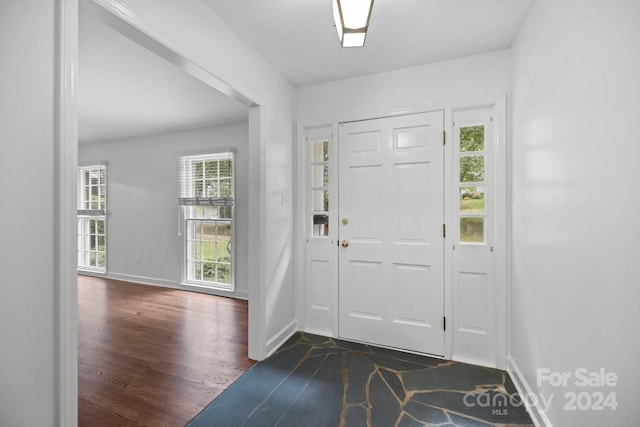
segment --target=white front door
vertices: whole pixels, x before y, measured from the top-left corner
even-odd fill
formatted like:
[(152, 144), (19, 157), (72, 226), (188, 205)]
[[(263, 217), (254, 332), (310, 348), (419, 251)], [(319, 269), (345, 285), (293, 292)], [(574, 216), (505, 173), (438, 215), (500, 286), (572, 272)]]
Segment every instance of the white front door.
[(339, 333), (342, 338), (444, 356), (443, 306), (444, 302), (443, 172), (443, 111), (424, 113), (340, 124), (339, 143), (339, 210), (340, 214)]

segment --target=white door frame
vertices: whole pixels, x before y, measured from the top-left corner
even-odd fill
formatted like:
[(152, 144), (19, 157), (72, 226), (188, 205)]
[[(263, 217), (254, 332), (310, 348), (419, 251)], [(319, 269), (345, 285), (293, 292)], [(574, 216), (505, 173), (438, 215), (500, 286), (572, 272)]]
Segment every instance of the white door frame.
[[(55, 259), (56, 273), (54, 279), (56, 297), (55, 310), (57, 320), (54, 333), (58, 344), (56, 365), (57, 379), (57, 418), (54, 424), (62, 426), (76, 426), (78, 409), (77, 366), (77, 336), (76, 199), (76, 172), (78, 160), (77, 129), (78, 113), (77, 109), (78, 29), (79, 0), (56, 0), (56, 14), (57, 36), (55, 41), (56, 67), (55, 85), (56, 91), (55, 121), (56, 129), (54, 153), (55, 173)], [(81, 3), (84, 10), (97, 17), (108, 25), (217, 90), (249, 107), (249, 264), (249, 358), (261, 359), (266, 356), (265, 304), (264, 243), (266, 202), (264, 184), (265, 158), (259, 96), (228, 84), (221, 80), (195, 57), (158, 31), (155, 27), (117, 0), (86, 0)]]
[(57, 36), (55, 42), (55, 64), (56, 74), (54, 78), (56, 104), (54, 108), (55, 113), (54, 160), (54, 222), (55, 226), (54, 235), (54, 261), (55, 323), (56, 361), (56, 402), (57, 412), (54, 424), (58, 426), (77, 426), (78, 407), (77, 330), (77, 229), (76, 221), (77, 209), (76, 205), (78, 152), (77, 141), (77, 120), (76, 83), (78, 44), (78, 0), (58, 0), (56, 6)]
[(249, 260), (248, 264), (249, 276), (248, 292), (249, 296), (249, 357), (259, 361), (266, 356), (267, 351), (265, 321), (265, 305), (264, 284), (265, 278), (263, 261), (264, 257), (264, 232), (266, 228), (264, 211), (266, 211), (265, 193), (264, 164), (265, 157), (262, 136), (260, 96), (245, 89), (238, 89), (222, 80), (206, 67), (200, 59), (194, 56), (173, 40), (159, 31), (156, 27), (117, 0), (88, 0), (81, 3), (82, 10), (90, 14), (125, 36), (168, 61), (216, 90), (249, 108), (249, 208)]
[(510, 206), (511, 201), (510, 188), (510, 175), (509, 150), (507, 135), (508, 118), (507, 113), (507, 95), (503, 95), (495, 103), (495, 119), (494, 123), (495, 141), (494, 151), (495, 163), (495, 191), (498, 196), (496, 202), (496, 247), (497, 251), (495, 267), (496, 287), (496, 306), (499, 310), (496, 314), (496, 364), (497, 368), (506, 370), (507, 364), (507, 357), (509, 350), (509, 311), (510, 307), (509, 300), (509, 294), (510, 284), (508, 280), (508, 268), (511, 255), (511, 248), (508, 243), (511, 230)]
[[(375, 114), (355, 115), (348, 117), (327, 117), (314, 120), (301, 120), (297, 122), (296, 155), (295, 169), (297, 202), (296, 207), (296, 237), (297, 253), (302, 254), (296, 261), (296, 280), (298, 284), (297, 309), (297, 317), (300, 323), (300, 329), (305, 330), (305, 311), (304, 306), (306, 286), (304, 282), (305, 254), (305, 237), (303, 224), (305, 200), (304, 171), (305, 165), (304, 152), (305, 130), (313, 127), (332, 126), (334, 138), (334, 148), (337, 144), (338, 123), (345, 121), (353, 121), (417, 113), (444, 109), (446, 136), (447, 143), (444, 150), (445, 172), (451, 173), (454, 156), (453, 149), (453, 110), (491, 106), (495, 107), (495, 125), (494, 153), (496, 166), (495, 173), (495, 191), (497, 198), (495, 223), (497, 238), (495, 243), (496, 255), (495, 261), (496, 281), (496, 332), (496, 368), (505, 369), (508, 344), (508, 291), (507, 272), (509, 255), (508, 238), (510, 227), (508, 205), (509, 201), (507, 127), (507, 95), (505, 94), (490, 100), (481, 100), (464, 104), (427, 106), (423, 108), (413, 108)], [(453, 259), (451, 233), (447, 233), (445, 240), (445, 280), (445, 292), (444, 311), (447, 318), (447, 329), (445, 333), (445, 359), (451, 359), (453, 351), (451, 320), (454, 306), (452, 283)], [(444, 217), (448, 227), (453, 227), (455, 223), (455, 213), (452, 207), (453, 203), (445, 203)], [(338, 309), (337, 304), (334, 308), (335, 314), (331, 328), (333, 337), (338, 337)], [(445, 177), (445, 194), (452, 194), (454, 182), (452, 178)], [(339, 283), (334, 283), (334, 295), (337, 295)], [(336, 246), (334, 259), (338, 260), (338, 247)], [(340, 225), (336, 223), (329, 226), (336, 230)], [(336, 175), (333, 180), (340, 179)]]

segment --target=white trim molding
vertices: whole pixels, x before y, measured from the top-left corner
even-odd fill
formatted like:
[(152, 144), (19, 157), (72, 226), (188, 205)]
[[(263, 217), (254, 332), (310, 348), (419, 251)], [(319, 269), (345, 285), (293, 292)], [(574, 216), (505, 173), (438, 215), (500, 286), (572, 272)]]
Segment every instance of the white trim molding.
[[(81, 2), (82, 10), (90, 14), (134, 41), (167, 60), (203, 82), (249, 108), (249, 237), (249, 285), (248, 296), (251, 301), (249, 305), (249, 357), (255, 360), (262, 360), (266, 355), (265, 289), (266, 285), (264, 262), (266, 253), (264, 236), (266, 228), (265, 214), (266, 210), (265, 194), (266, 190), (265, 150), (263, 138), (265, 133), (261, 119), (261, 97), (253, 91), (239, 84), (229, 83), (220, 79), (210, 67), (204, 65), (203, 59), (194, 54), (186, 47), (118, 0), (87, 0)], [(77, 46), (73, 53), (77, 54)]]
[(508, 274), (510, 251), (509, 243), (511, 239), (510, 216), (511, 196), (509, 191), (510, 177), (508, 172), (510, 164), (508, 130), (508, 101), (506, 93), (496, 101), (494, 109), (494, 128), (496, 140), (495, 153), (495, 189), (496, 195), (495, 242), (497, 250), (495, 265), (496, 294), (496, 338), (495, 342), (496, 350), (496, 366), (500, 369), (505, 369), (507, 364), (508, 344), (508, 327), (510, 320), (508, 315), (509, 303)]
[(77, 242), (76, 233), (77, 136), (77, 100), (76, 95), (78, 59), (78, 0), (57, 0), (55, 4), (56, 11), (55, 70), (55, 91), (54, 124), (55, 128), (54, 143), (54, 243), (55, 247), (54, 264), (55, 323), (56, 361), (56, 418), (54, 422), (56, 426), (75, 427), (78, 422), (77, 313), (76, 246)]
[(249, 245), (248, 286), (249, 305), (248, 318), (249, 329), (248, 334), (248, 357), (254, 360), (262, 360), (267, 356), (266, 333), (266, 275), (265, 271), (266, 239), (266, 221), (264, 213), (266, 212), (266, 184), (264, 132), (263, 128), (261, 106), (249, 107), (249, 180), (248, 184), (249, 192), (248, 203), (249, 207), (248, 224)]
[(79, 3), (83, 12), (89, 13), (117, 31), (154, 53), (180, 68), (197, 79), (202, 81), (218, 91), (248, 107), (259, 105), (255, 101), (255, 96), (248, 95), (245, 90), (240, 90), (211, 73), (186, 46), (180, 44), (137, 14), (121, 1), (115, 0), (92, 0)]
[(267, 341), (267, 352), (265, 358), (270, 356), (288, 340), (292, 336), (297, 332), (298, 328), (298, 323), (296, 318), (286, 325), (272, 337)]
[(553, 427), (551, 423), (543, 409), (540, 405), (540, 400), (527, 398), (529, 396), (536, 396), (515, 361), (511, 356), (507, 356), (507, 372), (511, 378), (519, 396), (521, 396), (522, 400), (525, 404), (526, 409), (536, 427)]

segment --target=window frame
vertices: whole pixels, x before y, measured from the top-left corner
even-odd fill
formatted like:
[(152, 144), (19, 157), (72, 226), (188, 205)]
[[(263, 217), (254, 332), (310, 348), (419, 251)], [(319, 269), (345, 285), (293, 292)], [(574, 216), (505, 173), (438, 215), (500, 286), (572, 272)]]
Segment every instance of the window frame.
[[(321, 137), (319, 138), (307, 138), (308, 150), (308, 155), (306, 161), (306, 176), (308, 204), (306, 208), (307, 233), (307, 238), (314, 239), (329, 239), (332, 234), (330, 216), (331, 218), (331, 196), (333, 187), (331, 181), (331, 159), (332, 155), (330, 138)], [(323, 207), (327, 206), (329, 209), (315, 210), (314, 207), (315, 202), (314, 193), (320, 193), (322, 196), (322, 203)], [(314, 144), (321, 143), (322, 145), (323, 160), (314, 160)], [(322, 172), (322, 185), (314, 185), (314, 176), (313, 172), (314, 168), (319, 168)], [(320, 218), (324, 217), (326, 223), (314, 223), (316, 217)], [(324, 230), (324, 234), (320, 233), (316, 235), (314, 228), (318, 224), (318, 230)], [(324, 158), (325, 151), (327, 158)], [(324, 173), (326, 167), (327, 174)]]
[[(179, 157), (180, 166), (179, 179), (179, 187), (180, 233), (183, 239), (182, 244), (183, 251), (182, 264), (182, 283), (185, 285), (232, 292), (235, 292), (235, 264), (236, 256), (234, 243), (236, 238), (235, 226), (236, 172), (235, 149), (226, 149), (221, 151), (209, 152), (202, 154), (183, 155)], [(196, 249), (190, 246), (192, 242), (202, 242), (192, 232), (191, 222), (209, 223), (214, 226), (221, 222), (230, 222), (229, 240), (230, 244), (229, 260), (230, 270), (230, 283), (198, 279), (195, 269), (196, 263), (226, 264), (220, 263), (217, 250), (219, 249), (216, 242), (216, 261), (206, 261), (195, 257)], [(197, 178), (193, 178), (193, 168), (196, 163), (214, 160), (221, 161), (227, 159), (231, 161), (231, 173), (229, 177), (220, 178), (220, 170), (218, 164), (217, 182), (229, 179), (231, 183), (231, 197), (197, 197), (195, 193)], [(207, 218), (206, 207), (218, 208), (218, 218)], [(228, 216), (219, 216), (222, 208), (229, 209)], [(187, 175), (191, 175), (190, 179)]]
[[(476, 120), (463, 123), (457, 126), (456, 143), (454, 147), (455, 169), (454, 167), (455, 174), (454, 187), (456, 190), (456, 201), (455, 205), (457, 245), (480, 246), (490, 246), (490, 226), (489, 222), (492, 214), (490, 206), (491, 206), (492, 194), (493, 189), (490, 175), (491, 149), (491, 142), (488, 133), (488, 127), (491, 124), (481, 120)], [(483, 212), (461, 212), (461, 199), (462, 189), (471, 187), (483, 188)], [(462, 181), (461, 176), (461, 160), (464, 158), (472, 158), (481, 156), (483, 165), (483, 179), (480, 181)], [(461, 131), (466, 128), (479, 127), (480, 125), (483, 129), (483, 146), (481, 150), (469, 151), (463, 151), (461, 147)], [(481, 219), (483, 226), (483, 241), (462, 241), (462, 219)]]
[[(107, 229), (108, 184), (107, 164), (104, 162), (77, 167), (77, 213), (76, 217), (77, 255), (77, 270), (84, 272), (99, 273), (103, 274), (107, 272), (108, 260), (108, 234)], [(89, 186), (89, 198), (93, 197), (91, 187), (95, 187), (91, 183), (87, 183), (85, 179), (85, 172), (91, 172), (101, 170), (103, 175), (103, 183), (98, 182), (98, 197), (104, 196), (104, 206), (97, 206), (96, 210), (89, 200), (89, 206), (85, 204), (87, 201), (84, 196), (88, 193), (84, 190)], [(88, 265), (80, 261), (88, 254), (90, 258), (91, 252), (94, 252), (96, 257), (96, 264), (99, 254), (103, 254), (103, 266), (98, 265)], [(96, 221), (95, 227), (98, 228), (98, 222), (103, 222), (103, 233), (91, 232), (91, 221)], [(89, 244), (89, 249), (85, 249), (85, 243), (87, 238), (89, 239), (96, 238), (96, 250), (92, 251)], [(102, 252), (98, 250), (100, 237), (102, 237), (104, 249)], [(99, 192), (102, 185), (104, 186), (104, 193)]]

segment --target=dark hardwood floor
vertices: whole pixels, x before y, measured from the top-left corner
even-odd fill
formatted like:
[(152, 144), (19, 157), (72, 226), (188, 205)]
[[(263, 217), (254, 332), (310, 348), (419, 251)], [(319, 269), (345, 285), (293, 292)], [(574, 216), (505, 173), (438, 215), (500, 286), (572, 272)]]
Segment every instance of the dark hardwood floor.
[(90, 277), (78, 276), (78, 290), (79, 426), (183, 426), (254, 363), (247, 358), (247, 302), (227, 298)]

